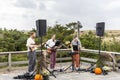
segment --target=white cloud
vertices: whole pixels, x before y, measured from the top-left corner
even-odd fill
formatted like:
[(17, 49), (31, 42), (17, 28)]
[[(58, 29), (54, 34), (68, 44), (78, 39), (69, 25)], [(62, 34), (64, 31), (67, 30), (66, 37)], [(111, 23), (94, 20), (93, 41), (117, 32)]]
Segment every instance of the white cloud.
[(34, 0), (17, 0), (15, 6), (21, 7), (24, 8), (36, 8), (36, 4)]
[[(120, 25), (119, 20), (120, 22), (120, 10), (119, 12), (120, 7), (120, 5), (119, 7), (120, 1), (118, 0), (93, 0), (95, 1), (87, 0), (74, 0), (76, 1), (70, 0), (0, 0), (0, 27), (5, 27), (9, 29), (13, 28), (22, 29), (31, 29), (35, 27), (35, 20), (40, 19), (42, 18), (47, 19), (48, 25), (54, 25), (56, 21), (57, 21), (62, 24), (68, 23), (69, 22), (76, 21), (80, 20), (84, 27), (82, 28), (85, 29), (95, 29), (95, 26), (96, 22), (105, 21), (106, 23), (106, 29), (116, 29), (120, 29), (119, 25)], [(114, 28), (113, 27), (114, 25)]]
[(106, 9), (111, 10), (120, 9), (120, 0), (114, 0), (110, 2), (106, 7)]

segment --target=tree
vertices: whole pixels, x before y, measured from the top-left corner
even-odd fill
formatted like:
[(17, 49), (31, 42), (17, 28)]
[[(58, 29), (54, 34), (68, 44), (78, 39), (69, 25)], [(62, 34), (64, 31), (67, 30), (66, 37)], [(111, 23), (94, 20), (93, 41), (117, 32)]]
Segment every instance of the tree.
[(87, 49), (98, 49), (98, 39), (94, 34), (92, 31), (90, 31), (86, 34), (82, 35), (80, 39), (83, 47), (85, 47)]
[(72, 22), (65, 25), (70, 29), (75, 29), (73, 30), (77, 29), (77, 25), (76, 27), (77, 23), (76, 22)]
[(26, 46), (24, 45), (26, 45), (27, 35), (20, 31), (15, 30), (17, 29), (13, 30), (12, 29), (10, 30), (4, 29), (3, 33), (2, 31), (3, 38), (1, 38), (1, 43), (0, 41), (1, 45), (0, 48), (2, 49), (0, 51), (17, 51), (26, 50)]
[(69, 29), (68, 27), (56, 24), (56, 25), (52, 27), (48, 27), (47, 35), (45, 37), (45, 41), (49, 39), (50, 39), (53, 34), (56, 34), (56, 38), (60, 40), (62, 41), (60, 42), (65, 42), (67, 40), (71, 41), (72, 40), (72, 36), (71, 36), (74, 32), (74, 30), (73, 29)]

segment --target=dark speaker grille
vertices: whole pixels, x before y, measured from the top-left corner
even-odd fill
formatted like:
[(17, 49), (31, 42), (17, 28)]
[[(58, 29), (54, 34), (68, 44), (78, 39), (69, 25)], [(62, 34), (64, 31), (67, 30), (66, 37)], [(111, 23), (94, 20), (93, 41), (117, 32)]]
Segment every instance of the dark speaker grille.
[(36, 23), (37, 30), (37, 34), (38, 38), (40, 36), (45, 36), (46, 34), (46, 29), (47, 23), (46, 25), (46, 20), (37, 20)]
[(104, 36), (104, 34), (105, 22), (99, 22), (101, 23), (97, 23), (96, 26), (96, 35), (99, 36)]

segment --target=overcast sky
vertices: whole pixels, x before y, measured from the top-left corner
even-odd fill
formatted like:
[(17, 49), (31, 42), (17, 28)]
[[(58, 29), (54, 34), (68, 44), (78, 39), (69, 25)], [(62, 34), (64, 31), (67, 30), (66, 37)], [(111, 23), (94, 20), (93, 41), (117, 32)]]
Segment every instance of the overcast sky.
[(38, 19), (47, 19), (48, 25), (54, 25), (56, 21), (61, 24), (65, 24), (71, 22), (79, 21), (82, 23), (83, 27), (82, 29), (85, 30), (91, 29), (95, 29), (95, 26), (97, 22), (106, 22), (106, 29), (119, 29), (120, 31), (120, 0), (0, 0), (0, 28), (4, 28), (5, 26), (8, 30), (9, 29), (29, 30), (36, 27), (35, 25), (35, 21)]

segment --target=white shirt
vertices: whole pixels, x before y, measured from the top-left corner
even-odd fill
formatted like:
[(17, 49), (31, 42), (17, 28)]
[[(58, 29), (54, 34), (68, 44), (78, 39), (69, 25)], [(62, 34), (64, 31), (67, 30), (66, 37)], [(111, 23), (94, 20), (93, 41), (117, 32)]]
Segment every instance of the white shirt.
[(46, 47), (49, 48), (53, 48), (51, 47), (55, 46), (55, 41), (54, 41), (51, 39), (49, 39), (46, 43)]
[[(82, 47), (81, 42), (77, 37), (77, 41), (76, 41), (73, 39), (71, 43), (73, 47), (73, 44), (74, 45), (78, 45), (80, 49)], [(72, 52), (74, 52), (73, 48), (72, 46)]]
[(33, 46), (35, 43), (34, 38), (33, 40), (30, 36), (27, 40), (26, 46), (27, 46), (28, 51), (30, 51), (30, 47), (35, 47)]
[(73, 39), (71, 43), (73, 44), (71, 45), (78, 45), (79, 47), (83, 46), (81, 44), (81, 42), (77, 37), (77, 41), (76, 41)]

